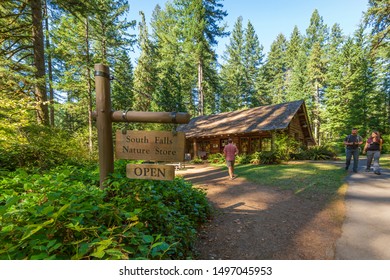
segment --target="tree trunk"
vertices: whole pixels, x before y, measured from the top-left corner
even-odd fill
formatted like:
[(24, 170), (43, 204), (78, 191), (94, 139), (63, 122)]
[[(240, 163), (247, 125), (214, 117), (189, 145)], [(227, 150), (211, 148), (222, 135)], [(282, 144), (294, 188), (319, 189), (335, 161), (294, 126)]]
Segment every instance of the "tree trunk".
[(43, 24), (42, 9), (42, 4), (41, 0), (30, 0), (30, 4), (32, 12), (32, 20), (33, 28), (32, 32), (33, 38), (34, 65), (36, 69), (35, 75), (36, 79), (35, 91), (34, 93), (36, 102), (37, 122), (40, 124), (48, 125), (49, 123), (48, 109), (46, 88), (45, 83), (45, 71), (44, 48)]
[(315, 88), (316, 86), (315, 95), (315, 102), (314, 107), (315, 105), (314, 116), (315, 135), (315, 139), (318, 145), (320, 145), (320, 118), (319, 114), (320, 98), (320, 91), (318, 82), (316, 82)]
[[(49, 86), (49, 94), (50, 114), (50, 124), (53, 128), (55, 126), (54, 115), (54, 93), (52, 85), (53, 81), (52, 66), (51, 53), (52, 52), (48, 51), (48, 66)], [(45, 1), (45, 15), (46, 35), (46, 50), (50, 50), (50, 43), (49, 26), (48, 17), (47, 1)]]
[(89, 150), (90, 156), (92, 156), (93, 148), (93, 126), (92, 109), (93, 111), (92, 104), (92, 88), (91, 75), (91, 71), (89, 65), (90, 65), (89, 46), (89, 22), (87, 17), (85, 25), (86, 25), (86, 61), (87, 69), (86, 76), (88, 83), (88, 116), (89, 136)]
[(203, 84), (203, 62), (200, 58), (198, 65), (198, 96), (199, 102), (198, 106), (199, 110), (199, 115), (204, 115), (204, 101)]

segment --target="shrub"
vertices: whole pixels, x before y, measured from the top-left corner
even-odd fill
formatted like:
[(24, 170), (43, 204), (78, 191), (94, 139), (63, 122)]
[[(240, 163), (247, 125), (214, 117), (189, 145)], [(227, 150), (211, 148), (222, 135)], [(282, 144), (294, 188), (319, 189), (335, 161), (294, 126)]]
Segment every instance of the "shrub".
[(257, 152), (253, 153), (250, 157), (250, 163), (253, 164), (257, 165), (260, 164), (278, 164), (282, 162), (282, 157), (278, 151), (264, 151), (260, 152)]
[(264, 151), (260, 153), (260, 163), (263, 164), (278, 164), (282, 162), (283, 158), (281, 154), (277, 151)]
[(193, 164), (202, 164), (203, 162), (204, 161), (200, 158), (197, 157), (195, 158), (191, 161)]
[(387, 153), (390, 152), (390, 135), (382, 135), (383, 141), (382, 151), (383, 153)]
[(67, 163), (73, 165), (78, 165), (81, 163), (87, 163), (89, 159), (88, 149), (86, 143), (86, 139), (79, 135), (70, 135), (66, 132), (44, 126), (30, 125), (19, 130), (18, 137), (9, 139), (9, 141), (1, 143), (0, 148), (0, 169), (12, 171), (23, 167), (49, 169), (57, 165)]
[(208, 157), (208, 162), (210, 163), (219, 164), (223, 164), (225, 163), (225, 159), (224, 155), (220, 153), (215, 153), (217, 154), (210, 154)]
[(261, 152), (256, 152), (252, 154), (251, 153), (250, 162), (252, 164), (253, 164), (257, 165), (261, 163)]
[[(275, 140), (275, 153), (273, 156), (279, 160), (283, 160), (287, 161), (290, 160), (290, 154), (295, 153), (301, 150), (301, 144), (293, 138), (291, 136), (283, 134), (278, 134)], [(271, 151), (271, 154), (268, 154), (269, 157), (272, 153)]]
[(312, 146), (314, 147), (310, 147), (307, 149), (298, 154), (292, 155), (292, 159), (307, 160), (327, 160), (336, 159), (337, 155), (330, 147), (324, 146)]
[(250, 163), (251, 159), (251, 156), (245, 153), (243, 154), (241, 154), (236, 157), (236, 162), (239, 164), (246, 164)]
[(96, 169), (83, 169), (79, 167), (63, 166), (41, 174), (29, 174), (20, 168), (14, 172), (2, 172), (0, 183), (0, 259), (168, 259), (183, 259), (191, 257), (190, 250), (197, 226), (206, 220), (209, 214), (210, 208), (204, 193), (194, 188), (182, 179), (177, 178), (172, 182), (131, 180), (124, 178), (123, 173), (115, 173), (109, 180), (110, 186), (104, 190), (98, 189), (99, 177)]

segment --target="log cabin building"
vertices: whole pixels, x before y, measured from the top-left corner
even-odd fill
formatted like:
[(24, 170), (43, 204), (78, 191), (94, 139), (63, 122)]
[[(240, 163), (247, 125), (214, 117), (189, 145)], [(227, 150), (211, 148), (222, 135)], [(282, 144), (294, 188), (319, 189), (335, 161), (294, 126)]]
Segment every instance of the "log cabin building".
[(206, 159), (209, 154), (222, 153), (225, 145), (227, 144), (228, 138), (232, 138), (233, 142), (237, 145), (240, 154), (244, 153), (249, 154), (259, 151), (270, 151), (273, 146), (274, 137), (277, 132), (285, 133), (289, 135), (306, 146), (314, 145), (315, 141), (313, 137), (305, 104), (303, 100), (274, 105), (270, 105), (235, 111), (205, 116), (201, 116), (191, 119), (188, 124), (178, 126), (177, 131), (186, 132), (186, 153), (192, 158), (196, 157)]

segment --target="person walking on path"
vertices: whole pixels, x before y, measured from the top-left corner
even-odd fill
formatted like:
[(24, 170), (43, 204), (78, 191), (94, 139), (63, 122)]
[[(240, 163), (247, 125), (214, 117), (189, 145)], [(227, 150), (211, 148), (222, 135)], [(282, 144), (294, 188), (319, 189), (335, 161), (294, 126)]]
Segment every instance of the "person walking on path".
[(230, 180), (233, 180), (235, 178), (234, 171), (235, 157), (238, 153), (238, 149), (237, 148), (233, 143), (232, 139), (229, 138), (228, 140), (228, 144), (224, 147), (224, 154), (226, 161), (226, 163), (228, 168), (229, 176)]
[(366, 172), (369, 172), (371, 167), (372, 161), (373, 159), (374, 161), (373, 167), (374, 169), (374, 173), (378, 175), (380, 175), (381, 174), (379, 162), (380, 157), (381, 153), (383, 140), (382, 139), (378, 131), (373, 131), (371, 135), (367, 140), (365, 144), (365, 146), (363, 150), (363, 154), (367, 152), (367, 161)]
[(358, 130), (357, 128), (353, 128), (351, 134), (346, 137), (344, 141), (344, 143), (346, 147), (346, 165), (345, 170), (348, 170), (350, 165), (352, 156), (353, 156), (353, 172), (357, 173), (358, 167), (359, 156), (360, 150), (360, 146), (363, 142), (363, 141), (362, 137), (358, 135)]

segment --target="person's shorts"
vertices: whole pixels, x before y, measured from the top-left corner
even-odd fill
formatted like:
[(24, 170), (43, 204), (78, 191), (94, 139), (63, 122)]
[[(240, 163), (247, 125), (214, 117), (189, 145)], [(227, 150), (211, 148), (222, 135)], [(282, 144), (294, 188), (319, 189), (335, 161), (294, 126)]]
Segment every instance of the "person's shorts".
[(231, 167), (234, 166), (235, 161), (234, 160), (232, 161), (226, 161), (227, 167)]

